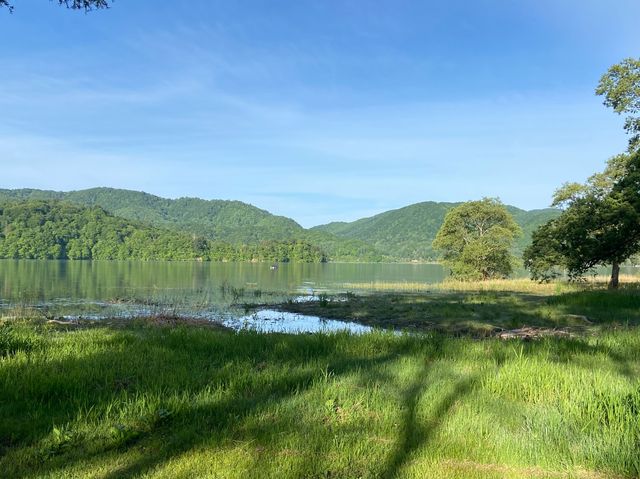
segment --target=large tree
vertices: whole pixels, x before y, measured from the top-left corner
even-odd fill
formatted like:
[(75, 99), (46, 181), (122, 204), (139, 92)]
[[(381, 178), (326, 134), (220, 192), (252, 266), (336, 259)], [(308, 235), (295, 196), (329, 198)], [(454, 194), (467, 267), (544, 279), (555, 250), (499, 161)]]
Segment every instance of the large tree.
[(450, 268), (453, 277), (465, 280), (483, 280), (508, 276), (512, 271), (513, 259), (511, 249), (514, 239), (522, 233), (521, 229), (501, 202), (496, 199), (485, 198), (479, 201), (470, 201), (450, 210), (445, 217), (444, 221), (433, 243), (433, 247), (440, 252), (443, 263)]
[(627, 114), (624, 129), (631, 135), (627, 154), (619, 155), (610, 159), (604, 172), (593, 175), (585, 184), (570, 183), (563, 186), (555, 194), (554, 205), (565, 209), (562, 215), (539, 228), (532, 237), (532, 243), (524, 253), (525, 266), (531, 271), (533, 279), (547, 279), (555, 275), (557, 267), (566, 269), (571, 277), (580, 277), (597, 265), (612, 264), (610, 288), (618, 288), (620, 264), (640, 250), (640, 145), (640, 59), (627, 58), (609, 69), (602, 77), (595, 93), (604, 96), (604, 104), (619, 114)]
[[(58, 3), (65, 6), (70, 9), (79, 10), (89, 11), (95, 9), (103, 9), (109, 7), (109, 0), (58, 0)], [(9, 9), (9, 11), (13, 11), (14, 7), (13, 3), (9, 0), (0, 0), (0, 8), (5, 7)]]
[(553, 205), (564, 209), (562, 215), (542, 226), (533, 235), (531, 245), (525, 250), (523, 258), (526, 267), (531, 271), (533, 279), (542, 280), (548, 279), (557, 274), (557, 268), (566, 269), (571, 278), (578, 279), (595, 266), (612, 264), (610, 288), (618, 288), (620, 264), (640, 249), (640, 152), (627, 155), (619, 155), (611, 159), (603, 172), (591, 176), (585, 184), (567, 183), (556, 192)]

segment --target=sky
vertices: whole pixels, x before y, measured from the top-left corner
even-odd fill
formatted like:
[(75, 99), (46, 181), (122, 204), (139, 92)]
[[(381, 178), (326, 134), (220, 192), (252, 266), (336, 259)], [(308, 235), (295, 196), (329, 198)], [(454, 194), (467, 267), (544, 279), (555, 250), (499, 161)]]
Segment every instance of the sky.
[(116, 0), (109, 10), (86, 13), (67, 10), (48, 0), (14, 0), (14, 13), (0, 8), (0, 188), (40, 188), (66, 191), (101, 186), (140, 190), (168, 198), (187, 197), (242, 200), (279, 215), (291, 217), (306, 227), (333, 221), (349, 221), (422, 201), (466, 201), (489, 196), (525, 209), (548, 207), (554, 190), (566, 181), (580, 181), (604, 167), (606, 159), (626, 149), (622, 118), (603, 106), (594, 91), (601, 74), (625, 57), (640, 57), (640, 3), (636, 0), (477, 0), (473, 1), (345, 0), (259, 0), (199, 1)]

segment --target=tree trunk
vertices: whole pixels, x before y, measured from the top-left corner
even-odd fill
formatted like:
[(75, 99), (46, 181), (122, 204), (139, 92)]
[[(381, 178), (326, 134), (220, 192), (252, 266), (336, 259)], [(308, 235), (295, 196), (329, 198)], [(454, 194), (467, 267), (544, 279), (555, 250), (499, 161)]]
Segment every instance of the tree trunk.
[(610, 281), (608, 285), (609, 290), (610, 289), (617, 289), (619, 284), (619, 280), (620, 264), (616, 261), (614, 261), (612, 265), (612, 269)]

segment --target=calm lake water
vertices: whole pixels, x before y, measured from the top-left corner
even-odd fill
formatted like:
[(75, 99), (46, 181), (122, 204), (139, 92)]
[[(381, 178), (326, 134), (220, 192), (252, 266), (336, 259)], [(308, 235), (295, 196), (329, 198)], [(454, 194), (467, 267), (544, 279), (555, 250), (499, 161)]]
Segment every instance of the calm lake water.
[[(442, 266), (430, 264), (283, 264), (273, 271), (269, 264), (243, 263), (68, 261), (0, 260), (0, 308), (23, 307), (36, 308), (52, 317), (100, 319), (107, 317), (126, 317), (164, 313), (193, 316), (222, 321), (235, 328), (248, 327), (264, 331), (290, 330), (298, 331), (331, 330), (345, 324), (311, 317), (293, 316), (267, 310), (251, 316), (235, 304), (250, 303), (270, 304), (293, 298), (300, 300), (326, 292), (346, 292), (355, 283), (389, 282), (430, 283), (442, 281), (446, 275)], [(357, 324), (347, 328), (355, 331), (365, 330)]]
[[(435, 264), (281, 264), (276, 271), (271, 269), (269, 264), (234, 263), (164, 262), (148, 262), (0, 260), (0, 308), (8, 309), (16, 307), (35, 308), (52, 317), (100, 319), (107, 317), (127, 317), (165, 313), (217, 320), (237, 329), (244, 327), (265, 331), (307, 331), (347, 329), (357, 332), (367, 330), (361, 326), (276, 312), (267, 309), (256, 314), (250, 314), (237, 304), (248, 303), (267, 304), (281, 302), (287, 299), (304, 300), (325, 292), (345, 292), (370, 283), (436, 283), (445, 279), (446, 273), (442, 266)], [(637, 269), (622, 271), (627, 274), (636, 274)]]

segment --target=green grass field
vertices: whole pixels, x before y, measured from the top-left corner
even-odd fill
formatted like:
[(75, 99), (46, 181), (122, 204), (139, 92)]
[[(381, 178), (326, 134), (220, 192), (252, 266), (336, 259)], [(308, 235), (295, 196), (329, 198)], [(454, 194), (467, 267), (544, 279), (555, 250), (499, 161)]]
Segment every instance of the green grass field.
[[(618, 291), (561, 289), (555, 295), (488, 291), (439, 293), (382, 293), (295, 305), (337, 316), (351, 311), (350, 319), (423, 331), (422, 335), (379, 332), (358, 336), (346, 334), (281, 334), (235, 333), (195, 322), (165, 321), (104, 321), (71, 326), (13, 319), (0, 323), (0, 477), (5, 478), (147, 478), (426, 478), (631, 478), (640, 476), (640, 311), (640, 295), (634, 286)], [(495, 327), (558, 327), (563, 324), (573, 333), (530, 340), (478, 338)]]

